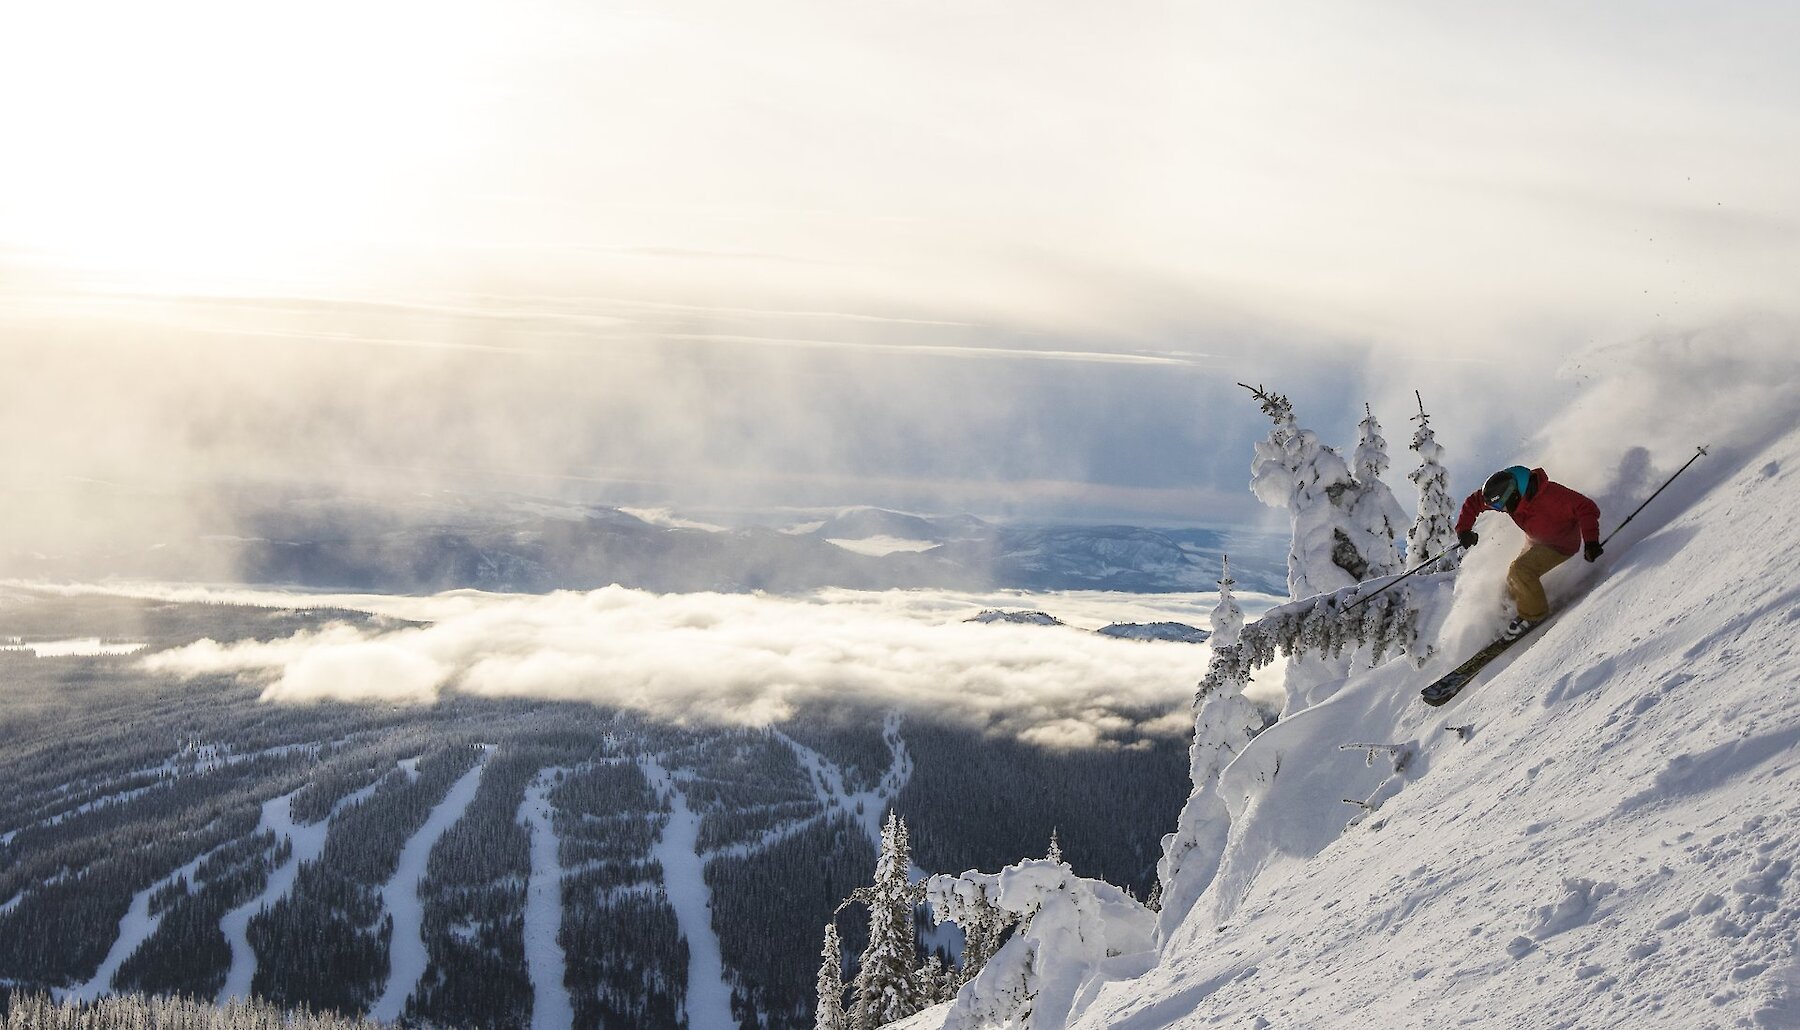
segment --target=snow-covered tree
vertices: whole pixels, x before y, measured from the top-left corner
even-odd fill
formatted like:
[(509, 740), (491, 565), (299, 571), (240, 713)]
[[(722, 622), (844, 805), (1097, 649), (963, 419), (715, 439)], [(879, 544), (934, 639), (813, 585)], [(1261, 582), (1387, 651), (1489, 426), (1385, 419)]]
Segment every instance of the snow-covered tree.
[(1046, 857), (1049, 861), (1060, 863), (1064, 861), (1058, 830), (1054, 826)]
[(928, 881), (927, 897), (938, 918), (951, 918), (989, 904), (1018, 925), (1014, 934), (974, 978), (964, 985), (943, 1024), (945, 1030), (1061, 1030), (1083, 988), (1103, 973), (1107, 958), (1146, 953), (1154, 946), (1154, 915), (1118, 886), (1073, 875), (1065, 865), (1041, 859), (1023, 861), (996, 874), (970, 872), (957, 876), (937, 876)]
[(980, 884), (973, 884), (961, 890), (935, 899), (932, 903), (932, 910), (937, 920), (955, 922), (963, 933), (964, 943), (961, 968), (957, 971), (956, 982), (958, 986), (975, 978), (999, 947), (1012, 921), (991, 902)]
[(916, 974), (923, 1006), (927, 1007), (954, 999), (962, 981), (956, 969), (946, 966), (937, 954), (928, 957)]
[(201, 1030), (379, 1030), (387, 1025), (330, 1014), (314, 1014), (303, 1008), (289, 1012), (260, 1001), (233, 1000), (225, 1005), (214, 1005), (180, 996), (110, 996), (87, 1002), (71, 999), (58, 1002), (43, 994), (14, 993), (0, 1014), (0, 1030)]
[[(1419, 404), (1418, 425), (1411, 442), (1411, 449), (1418, 455), (1419, 465), (1408, 477), (1419, 491), (1419, 501), (1416, 519), (1407, 536), (1407, 563), (1410, 568), (1449, 552), (1456, 542), (1454, 527), (1458, 504), (1450, 494), (1448, 472), (1442, 463), (1444, 450), (1436, 441), (1420, 396), (1416, 393)], [(1439, 569), (1447, 570), (1456, 567), (1457, 556), (1452, 554), (1437, 565)]]
[(1219, 589), (1217, 602), (1209, 617), (1210, 634), (1207, 642), (1216, 653), (1221, 648), (1236, 647), (1244, 627), (1244, 617), (1241, 608), (1235, 600), (1233, 588), (1236, 582), (1229, 574), (1229, 554), (1221, 558), (1221, 578), (1217, 582)]
[(1264, 504), (1289, 511), (1292, 534), (1288, 566), (1289, 596), (1300, 598), (1341, 589), (1385, 572), (1382, 553), (1371, 555), (1368, 528), (1381, 504), (1372, 502), (1363, 513), (1355, 510), (1366, 493), (1341, 455), (1310, 430), (1299, 428), (1287, 397), (1247, 385), (1274, 426), (1267, 439), (1256, 443), (1252, 469), (1252, 490)]
[(882, 843), (873, 884), (852, 896), (867, 903), (870, 914), (870, 936), (854, 982), (853, 1028), (867, 1030), (907, 1017), (926, 1006), (917, 979), (914, 909), (922, 893), (908, 882), (910, 851), (908, 831), (896, 813), (891, 813), (883, 829)]
[(1406, 524), (1403, 510), (1391, 490), (1381, 478), (1390, 466), (1386, 440), (1381, 436), (1381, 426), (1369, 406), (1365, 405), (1366, 418), (1359, 424), (1359, 442), (1354, 454), (1355, 497), (1348, 504), (1353, 543), (1369, 564), (1363, 579), (1396, 573), (1401, 569), (1399, 542)]
[(1387, 442), (1381, 435), (1381, 425), (1373, 415), (1371, 406), (1365, 402), (1365, 418), (1359, 425), (1359, 441), (1353, 456), (1353, 473), (1358, 480), (1379, 479), (1391, 465), (1387, 452)]
[(1196, 698), (1196, 727), (1190, 747), (1190, 775), (1194, 788), (1178, 819), (1177, 829), (1163, 838), (1163, 854), (1158, 866), (1159, 935), (1166, 937), (1181, 922), (1212, 878), (1224, 849), (1229, 820), (1225, 804), (1215, 791), (1219, 774), (1259, 729), (1262, 719), (1243, 694), (1252, 664), (1240, 653), (1244, 622), (1242, 612), (1234, 598), (1227, 556), (1219, 582), (1219, 599), (1211, 615), (1209, 644), (1214, 654), (1208, 675)]
[(842, 975), (842, 957), (839, 935), (834, 922), (828, 922), (825, 928), (821, 965), (817, 977), (817, 1005), (815, 1013), (815, 1030), (849, 1030), (848, 1017), (843, 1006), (844, 986)]
[[(1350, 480), (1342, 461), (1296, 427), (1286, 399), (1258, 388), (1255, 392), (1276, 426), (1269, 439), (1258, 443), (1253, 486), (1266, 503), (1275, 503), (1284, 488), (1293, 487), (1288, 506), (1295, 523), (1294, 548), (1290, 556), (1290, 587), (1299, 598), (1267, 612), (1248, 627), (1234, 597), (1227, 559), (1223, 567), (1209, 641), (1212, 657), (1196, 696), (1195, 732), (1190, 748), (1191, 793), (1174, 832), (1164, 837), (1158, 869), (1158, 934), (1164, 941), (1185, 920), (1220, 868), (1233, 816), (1231, 801), (1218, 791), (1221, 774), (1265, 724), (1260, 712), (1242, 695), (1252, 672), (1284, 654), (1288, 657), (1285, 714), (1317, 700), (1310, 692), (1342, 682), (1353, 656), (1364, 654), (1373, 665), (1416, 645), (1421, 605), (1439, 589), (1422, 577), (1364, 600), (1354, 579), (1327, 593), (1301, 594), (1308, 584), (1335, 575), (1340, 581), (1350, 578), (1341, 562), (1320, 563), (1317, 533), (1324, 526), (1345, 546), (1360, 539), (1371, 554), (1394, 547), (1386, 527), (1398, 527), (1397, 505), (1378, 477), (1388, 464), (1379, 425), (1369, 411), (1356, 455), (1360, 480)], [(1333, 494), (1358, 498), (1381, 516), (1353, 525), (1337, 521), (1344, 510), (1329, 503)], [(1322, 504), (1308, 491), (1340, 474)]]

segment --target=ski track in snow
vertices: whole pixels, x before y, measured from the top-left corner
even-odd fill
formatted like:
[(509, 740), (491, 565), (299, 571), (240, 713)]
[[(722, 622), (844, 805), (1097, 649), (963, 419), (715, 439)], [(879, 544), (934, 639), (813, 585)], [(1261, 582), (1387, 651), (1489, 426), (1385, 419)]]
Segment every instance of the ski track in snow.
[[(227, 751), (211, 745), (189, 752), (179, 751), (161, 763), (108, 777), (103, 782), (117, 783), (145, 777), (158, 777), (154, 782), (94, 798), (70, 809), (0, 834), (0, 847), (8, 846), (17, 835), (27, 829), (54, 827), (69, 819), (110, 806), (126, 803), (173, 783), (183, 776), (209, 773), (217, 769), (266, 757), (278, 757), (302, 750), (318, 751), (323, 746), (315, 742), (273, 746), (244, 754)], [(73, 785), (66, 785), (58, 792), (65, 797), (74, 790)]]
[[(890, 764), (874, 790), (849, 792), (843, 768), (778, 730), (774, 734), (792, 750), (814, 789), (823, 810), (817, 817), (771, 831), (755, 845), (723, 850), (741, 854), (764, 848), (836, 813), (861, 825), (877, 855), (881, 849), (882, 824), (890, 805), (910, 780), (914, 765), (900, 732), (902, 720), (898, 712), (890, 712), (883, 722), (883, 739), (890, 753)], [(953, 923), (946, 921), (934, 927), (920, 927), (921, 942), (927, 949), (944, 949), (956, 960), (960, 960), (963, 944), (962, 932)], [(929, 874), (915, 863), (909, 866), (908, 877), (913, 883), (925, 880)]]
[[(159, 929), (163, 915), (149, 913), (152, 895), (186, 877), (192, 886), (199, 866), (218, 849), (212, 848), (135, 894), (119, 925), (119, 932), (101, 965), (86, 983), (58, 993), (58, 997), (89, 1002), (113, 992), (113, 982), (121, 965)], [(229, 997), (241, 964), (247, 967), (239, 997), (247, 997), (255, 960), (246, 936), (248, 921), (265, 904), (291, 890), (294, 869), (302, 857), (301, 840), (295, 840), (295, 859), (271, 875), (271, 889), (249, 904), (231, 912), (220, 923), (232, 951), (233, 963), (221, 1001)], [(296, 791), (264, 803), (262, 819), (255, 832), (271, 830), (294, 841), (296, 833), (317, 837), (317, 846), (306, 857), (314, 857), (323, 846), (325, 822), (297, 830), (289, 814), (291, 801)], [(210, 769), (254, 756), (228, 756), (213, 759)], [(338, 807), (372, 793), (372, 786), (341, 802)], [(0, 915), (18, 903), (23, 893), (0, 908)], [(255, 753), (262, 754), (292, 750), (294, 745)], [(285, 885), (278, 892), (273, 890), (285, 870)], [(117, 795), (101, 800), (110, 803), (123, 795)], [(93, 802), (76, 811), (91, 810)], [(144, 790), (125, 792), (134, 796)], [(241, 925), (234, 919), (242, 913)]]
[(118, 935), (95, 974), (85, 983), (73, 989), (56, 992), (58, 999), (90, 1002), (112, 992), (114, 979), (123, 962), (157, 931), (162, 919), (162, 914), (152, 915), (149, 910), (152, 895), (186, 877), (191, 885), (197, 869), (213, 852), (209, 850), (137, 893), (133, 898), (126, 914), (121, 918)]
[(224, 984), (216, 999), (220, 1005), (233, 998), (249, 1000), (258, 960), (248, 938), (248, 926), (253, 918), (287, 896), (294, 887), (300, 865), (318, 859), (324, 850), (330, 820), (340, 812), (367, 799), (384, 782), (382, 778), (338, 800), (327, 817), (311, 824), (295, 823), (291, 810), (292, 800), (298, 790), (264, 803), (257, 832), (272, 832), (292, 845), (289, 859), (271, 873), (263, 891), (254, 899), (228, 912), (221, 918), (220, 928), (230, 948), (231, 962)]
[(819, 818), (839, 814), (860, 824), (878, 853), (881, 845), (882, 825), (889, 805), (910, 780), (913, 770), (913, 763), (900, 734), (901, 719), (898, 713), (889, 713), (884, 721), (883, 739), (890, 752), (890, 764), (877, 786), (871, 790), (853, 792), (848, 789), (843, 769), (813, 749), (778, 731), (774, 735), (790, 748), (805, 771), (824, 810)]
[(690, 809), (670, 773), (651, 757), (640, 759), (640, 767), (653, 789), (668, 796), (673, 807), (669, 821), (653, 850), (664, 871), (665, 890), (689, 949), (685, 1010), (689, 1030), (732, 1030), (738, 1025), (731, 1012), (731, 991), (726, 981), (719, 941), (711, 922), (711, 896), (703, 874), (703, 862), (697, 851), (700, 816)]
[(574, 1024), (573, 1006), (566, 984), (566, 957), (559, 940), (563, 909), (559, 839), (555, 831), (552, 807), (548, 799), (558, 773), (568, 771), (554, 766), (540, 771), (528, 787), (518, 811), (518, 820), (529, 827), (531, 864), (524, 917), (524, 940), (526, 965), (533, 988), (532, 1030), (566, 1030)]
[(368, 1018), (389, 1023), (401, 1017), (406, 1002), (428, 969), (429, 957), (423, 934), (423, 906), (417, 892), (433, 845), (460, 819), (477, 792), (492, 746), (484, 746), (483, 758), (453, 784), (419, 830), (408, 840), (401, 853), (395, 874), (381, 890), (384, 910), (394, 921), (389, 951), (391, 971), (383, 993), (370, 1009)]

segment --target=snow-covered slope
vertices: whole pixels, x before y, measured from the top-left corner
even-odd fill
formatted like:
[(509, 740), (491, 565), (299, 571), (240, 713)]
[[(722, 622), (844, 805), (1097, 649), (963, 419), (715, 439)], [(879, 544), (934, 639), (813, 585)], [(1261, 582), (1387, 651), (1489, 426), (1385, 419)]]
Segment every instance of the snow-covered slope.
[[(1464, 572), (1442, 654), (1421, 671), (1402, 661), (1351, 677), (1331, 698), (1270, 728), (1226, 770), (1220, 790), (1235, 812), (1220, 875), (1144, 976), (1108, 983), (1070, 1025), (1121, 1030), (1174, 1026), (1800, 1027), (1800, 704), (1800, 431), (1769, 444), (1716, 451), (1631, 526), (1593, 569), (1576, 562), (1552, 575), (1565, 606), (1529, 647), (1506, 657), (1447, 708), (1420, 705), (1416, 692), (1485, 632), (1497, 575), (1515, 542), (1499, 532)], [(1401, 745), (1397, 752), (1349, 748), (1353, 744)]]

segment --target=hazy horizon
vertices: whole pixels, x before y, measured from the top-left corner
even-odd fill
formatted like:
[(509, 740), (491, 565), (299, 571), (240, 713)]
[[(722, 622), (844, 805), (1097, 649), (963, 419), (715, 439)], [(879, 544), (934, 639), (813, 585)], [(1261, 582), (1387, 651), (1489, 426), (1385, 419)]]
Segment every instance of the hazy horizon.
[(1316, 2), (1275, 10), (1161, 3), (976, 6), (668, 3), (331, 3), (291, 9), (184, 0), (168, 6), (33, 7), (10, 14), (0, 64), (0, 135), (19, 156), (0, 172), (0, 532), (19, 540), (50, 526), (103, 538), (152, 496), (200, 508), (221, 485), (252, 482), (469, 490), (683, 508), (873, 505), (1044, 519), (1269, 525), (1245, 486), (1252, 442), (1267, 428), (1239, 381), (1288, 392), (1303, 423), (1348, 449), (1366, 401), (1385, 425), (1397, 495), (1410, 505), (1408, 439), (1421, 392), (1459, 490), (1519, 459), (1548, 416), (1614, 374), (1607, 348), (1685, 340), (1792, 339), (1800, 258), (1800, 70), (1786, 53), (1800, 14), (1779, 3), (1528, 5), (1472, 12), (1414, 4), (1375, 12)]

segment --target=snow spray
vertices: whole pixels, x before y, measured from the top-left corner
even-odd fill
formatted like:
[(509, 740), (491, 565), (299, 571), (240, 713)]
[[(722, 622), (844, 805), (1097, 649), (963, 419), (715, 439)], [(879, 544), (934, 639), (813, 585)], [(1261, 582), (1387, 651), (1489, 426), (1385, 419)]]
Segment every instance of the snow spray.
[(1696, 453), (1679, 469), (1616, 527), (1601, 543), (1602, 548), (1658, 495), (1701, 456), (1708, 455), (1707, 446), (1699, 446)]

